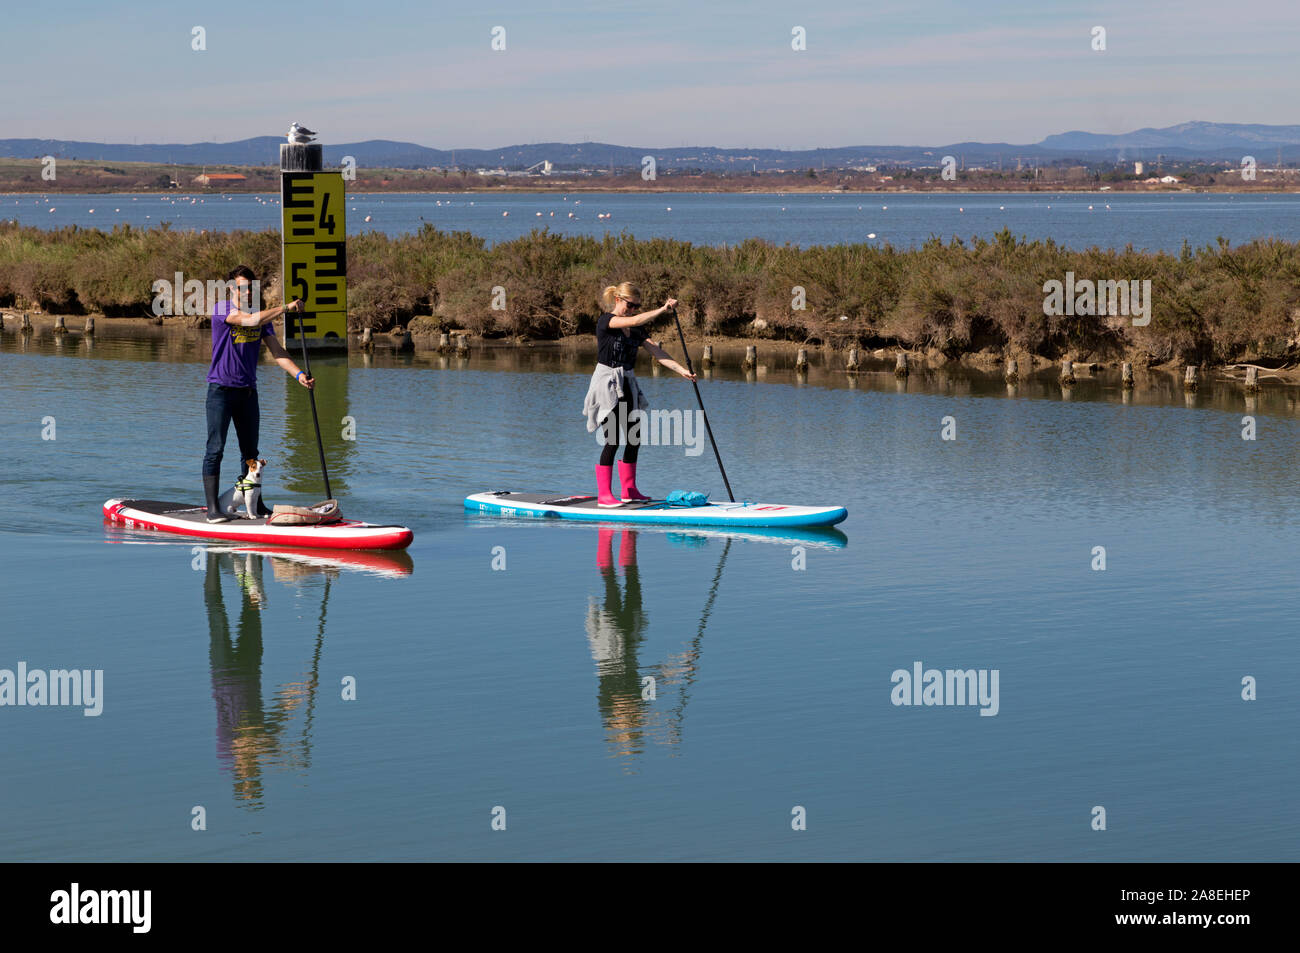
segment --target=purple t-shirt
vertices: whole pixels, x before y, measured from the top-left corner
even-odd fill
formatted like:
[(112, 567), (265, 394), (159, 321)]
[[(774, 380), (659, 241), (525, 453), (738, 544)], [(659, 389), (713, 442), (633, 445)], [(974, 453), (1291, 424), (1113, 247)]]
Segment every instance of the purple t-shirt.
[(271, 323), (255, 328), (242, 327), (228, 324), (225, 319), (232, 309), (232, 302), (227, 300), (216, 305), (212, 317), (212, 343), (210, 371), (207, 378), (207, 382), (233, 387), (256, 387), (256, 372), (263, 336), (275, 334)]

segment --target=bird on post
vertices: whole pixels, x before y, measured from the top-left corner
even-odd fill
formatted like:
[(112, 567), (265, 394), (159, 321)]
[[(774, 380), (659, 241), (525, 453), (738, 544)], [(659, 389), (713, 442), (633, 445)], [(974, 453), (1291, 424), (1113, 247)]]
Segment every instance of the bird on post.
[(301, 125), (295, 121), (291, 126), (287, 136), (288, 142), (292, 144), (304, 144), (312, 142), (317, 133)]

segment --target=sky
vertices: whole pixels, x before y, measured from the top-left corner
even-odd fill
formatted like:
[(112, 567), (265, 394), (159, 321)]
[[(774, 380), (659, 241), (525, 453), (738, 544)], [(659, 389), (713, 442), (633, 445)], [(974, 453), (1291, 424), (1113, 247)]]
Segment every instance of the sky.
[[(106, 142), (222, 142), (284, 132), (295, 119), (317, 131), (328, 144), (390, 138), (438, 148), (492, 148), (519, 143), (592, 141), (659, 148), (688, 145), (792, 149), (855, 145), (935, 145), (969, 141), (1027, 143), (1070, 130), (1115, 133), (1192, 121), (1296, 124), (1295, 51), (1300, 48), (1300, 5), (1293, 0), (1258, 0), (1249, 4), (1187, 0), (1178, 4), (978, 0), (787, 2), (567, 2), (463, 4), (320, 0), (305, 4), (69, 0), (7, 6), (0, 94), (0, 138), (43, 138)], [(807, 49), (792, 50), (793, 28), (804, 27)], [(1096, 26), (1105, 28), (1106, 50), (1093, 50)], [(492, 49), (495, 27), (504, 28), (505, 50)], [(206, 49), (194, 50), (194, 28), (202, 26)]]

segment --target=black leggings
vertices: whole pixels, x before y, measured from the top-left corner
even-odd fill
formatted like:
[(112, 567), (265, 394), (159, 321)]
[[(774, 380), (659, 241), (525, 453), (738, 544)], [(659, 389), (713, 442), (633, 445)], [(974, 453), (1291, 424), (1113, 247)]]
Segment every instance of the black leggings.
[[(635, 442), (629, 441), (619, 424), (626, 422), (631, 430), (631, 415), (633, 409), (625, 392), (608, 416), (600, 424), (601, 433), (606, 441), (599, 460), (600, 466), (613, 466), (621, 438), (626, 445), (623, 455), (623, 461), (629, 464), (636, 464), (638, 455), (640, 442), (640, 425), (635, 428), (637, 438)], [(607, 429), (606, 423), (613, 424)]]

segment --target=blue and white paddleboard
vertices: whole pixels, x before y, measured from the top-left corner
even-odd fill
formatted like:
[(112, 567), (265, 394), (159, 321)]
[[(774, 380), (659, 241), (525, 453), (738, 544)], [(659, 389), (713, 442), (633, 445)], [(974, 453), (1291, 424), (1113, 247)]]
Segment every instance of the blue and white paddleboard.
[(835, 525), (847, 517), (846, 509), (839, 506), (808, 506), (746, 502), (714, 502), (694, 507), (672, 506), (661, 500), (620, 505), (616, 507), (599, 507), (594, 496), (583, 496), (496, 491), (469, 495), (465, 500), (465, 510), (482, 514), (512, 517), (539, 517), (581, 520), (725, 527), (814, 527)]

